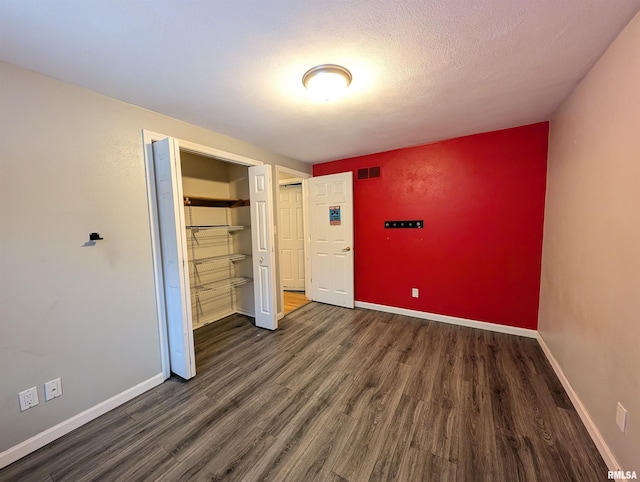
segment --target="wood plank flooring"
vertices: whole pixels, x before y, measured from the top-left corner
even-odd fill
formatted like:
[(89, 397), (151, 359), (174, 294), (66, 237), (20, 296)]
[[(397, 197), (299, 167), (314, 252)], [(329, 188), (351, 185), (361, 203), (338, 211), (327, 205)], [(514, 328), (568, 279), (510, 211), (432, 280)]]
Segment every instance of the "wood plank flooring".
[(360, 309), (350, 310), (311, 302), (281, 320), (278, 332), (256, 329), (248, 318), (237, 314), (196, 331), (197, 377), (187, 382), (174, 378), (0, 471), (1, 481), (155, 481), (210, 480), (281, 481), (591, 481), (607, 479), (607, 469), (561, 385), (535, 340)]
[(305, 296), (304, 292), (284, 291), (283, 295), (284, 301), (284, 311), (285, 315), (301, 307), (310, 302), (310, 300)]

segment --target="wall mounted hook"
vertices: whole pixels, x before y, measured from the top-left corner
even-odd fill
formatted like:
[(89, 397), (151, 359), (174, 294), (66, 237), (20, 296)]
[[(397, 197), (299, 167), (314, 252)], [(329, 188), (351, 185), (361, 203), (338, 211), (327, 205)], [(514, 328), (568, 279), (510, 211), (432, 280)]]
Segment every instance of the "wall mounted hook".
[(102, 240), (105, 239), (101, 237), (99, 233), (97, 233), (93, 232), (95, 233), (90, 233), (89, 236), (90, 241)]

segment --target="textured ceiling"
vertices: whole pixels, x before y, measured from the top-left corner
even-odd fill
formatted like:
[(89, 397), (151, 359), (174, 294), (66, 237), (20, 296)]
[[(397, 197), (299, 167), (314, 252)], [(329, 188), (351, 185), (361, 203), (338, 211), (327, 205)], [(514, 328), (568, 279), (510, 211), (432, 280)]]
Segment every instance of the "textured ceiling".
[[(469, 134), (547, 120), (640, 7), (640, 0), (195, 0), (187, 2), (171, 0), (0, 0), (0, 58), (10, 63), (223, 133), (278, 153), (312, 163), (393, 149)], [(332, 104), (307, 98), (300, 79), (306, 70), (320, 63), (338, 63), (350, 69), (354, 78), (347, 95)]]

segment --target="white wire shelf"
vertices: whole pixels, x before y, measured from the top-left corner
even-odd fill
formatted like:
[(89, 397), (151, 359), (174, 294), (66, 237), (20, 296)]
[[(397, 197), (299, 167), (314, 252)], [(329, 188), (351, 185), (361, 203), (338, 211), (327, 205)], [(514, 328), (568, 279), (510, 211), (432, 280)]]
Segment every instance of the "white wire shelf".
[(243, 260), (249, 257), (249, 255), (238, 253), (234, 253), (236, 254), (231, 254), (218, 256), (206, 257), (197, 259), (193, 259), (192, 262), (195, 266), (213, 264), (226, 264), (232, 262)]
[(244, 230), (250, 228), (250, 226), (245, 226), (239, 225), (235, 226), (231, 225), (224, 225), (202, 226), (188, 225), (185, 227), (193, 233), (191, 234), (195, 234), (201, 231), (214, 231), (231, 232)]
[(252, 278), (242, 277), (233, 277), (224, 280), (208, 283), (195, 287), (196, 294), (204, 293), (222, 290), (228, 290), (245, 284), (252, 281)]

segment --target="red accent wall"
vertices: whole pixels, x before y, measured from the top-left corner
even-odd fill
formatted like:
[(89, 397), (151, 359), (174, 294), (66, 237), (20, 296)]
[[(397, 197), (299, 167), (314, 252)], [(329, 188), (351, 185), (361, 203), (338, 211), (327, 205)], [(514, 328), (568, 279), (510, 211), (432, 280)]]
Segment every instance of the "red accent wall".
[[(537, 329), (549, 123), (545, 122), (527, 126), (469, 136), (426, 145), (313, 165), (313, 176), (354, 171), (355, 272), (355, 300), (531, 329)], [(384, 229), (384, 220), (424, 220), (424, 229)], [(357, 168), (381, 166), (381, 178), (357, 181)], [(411, 298), (411, 290), (414, 286), (420, 290), (420, 298)]]

